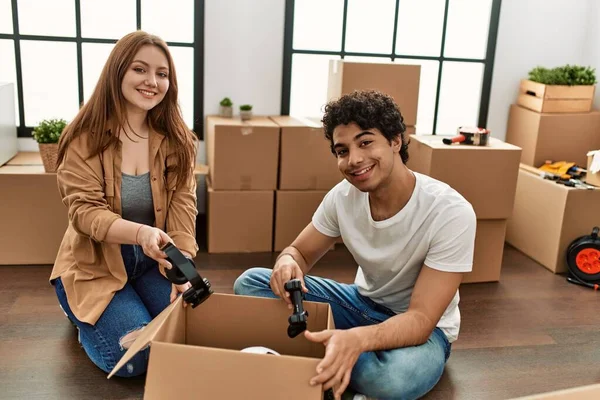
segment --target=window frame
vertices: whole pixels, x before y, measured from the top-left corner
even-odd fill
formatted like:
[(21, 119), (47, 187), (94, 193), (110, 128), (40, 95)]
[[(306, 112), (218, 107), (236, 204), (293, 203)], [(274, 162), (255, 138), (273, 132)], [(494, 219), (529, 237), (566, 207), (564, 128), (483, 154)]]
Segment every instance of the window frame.
[[(19, 112), (19, 118), (17, 130), (17, 138), (31, 138), (34, 127), (25, 126), (25, 112), (22, 73), (21, 40), (28, 40), (76, 43), (79, 100), (79, 104), (83, 104), (84, 100), (82, 43), (116, 44), (117, 39), (85, 38), (81, 36), (81, 0), (75, 0), (76, 36), (74, 37), (35, 35), (25, 35), (19, 33), (18, 0), (11, 0), (13, 30), (12, 34), (0, 34), (0, 39), (13, 40), (15, 56), (17, 96), (17, 104)], [(203, 115), (204, 101), (203, 97), (204, 85), (204, 24), (205, 0), (194, 0), (194, 43), (174, 42), (166, 42), (171, 47), (186, 47), (194, 49), (194, 67), (193, 112), (194, 126), (190, 128), (195, 132), (199, 139), (203, 140)], [(140, 31), (142, 23), (142, 0), (136, 0), (136, 29)]]
[(289, 115), (291, 99), (292, 65), (293, 54), (329, 55), (341, 57), (343, 60), (345, 56), (362, 56), (389, 59), (393, 61), (398, 58), (439, 61), (439, 66), (437, 80), (433, 127), (432, 132), (435, 136), (438, 124), (441, 85), (444, 62), (448, 61), (461, 62), (472, 62), (484, 64), (484, 69), (481, 92), (478, 121), (478, 126), (483, 128), (487, 127), (493, 71), (501, 5), (501, 0), (492, 0), (488, 37), (486, 49), (486, 55), (484, 59), (444, 57), (449, 5), (451, 0), (445, 0), (445, 4), (440, 54), (439, 56), (426, 56), (395, 54), (398, 25), (398, 17), (400, 0), (395, 0), (395, 13), (392, 46), (390, 54), (351, 52), (345, 51), (348, 4), (349, 0), (344, 0), (341, 47), (340, 51), (294, 49), (293, 44), (295, 0), (286, 0), (284, 31), (284, 44), (281, 109), (281, 115)]

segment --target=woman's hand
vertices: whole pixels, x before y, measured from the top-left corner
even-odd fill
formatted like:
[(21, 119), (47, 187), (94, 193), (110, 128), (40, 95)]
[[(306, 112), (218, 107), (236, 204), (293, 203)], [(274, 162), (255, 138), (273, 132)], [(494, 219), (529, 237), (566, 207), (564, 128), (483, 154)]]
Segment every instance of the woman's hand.
[(136, 243), (142, 247), (144, 254), (156, 261), (166, 269), (171, 269), (171, 264), (166, 260), (167, 256), (161, 249), (166, 244), (173, 241), (166, 233), (159, 229), (148, 225), (143, 225), (137, 230)]
[[(170, 301), (171, 303), (176, 300), (179, 295), (179, 294), (183, 293), (187, 290), (192, 287), (191, 282), (187, 282), (181, 285), (172, 284), (172, 290), (170, 296)], [(184, 301), (183, 304), (185, 308), (188, 304)]]

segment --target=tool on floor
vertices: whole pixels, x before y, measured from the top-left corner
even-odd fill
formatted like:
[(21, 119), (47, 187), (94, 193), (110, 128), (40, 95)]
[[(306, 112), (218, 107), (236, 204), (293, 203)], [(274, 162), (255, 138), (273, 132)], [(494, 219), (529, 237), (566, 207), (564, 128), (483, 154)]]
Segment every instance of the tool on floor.
[(190, 282), (192, 287), (185, 291), (182, 296), (185, 302), (192, 305), (193, 309), (202, 303), (213, 293), (210, 282), (206, 278), (202, 278), (197, 271), (193, 260), (184, 256), (178, 248), (171, 243), (167, 243), (161, 250), (167, 254), (167, 259), (172, 265), (171, 269), (166, 270), (167, 278), (173, 283), (179, 285)]
[(569, 271), (568, 282), (588, 287), (597, 290), (600, 288), (600, 240), (598, 236), (600, 229), (599, 227), (594, 227), (591, 234), (579, 237), (570, 244), (567, 250), (567, 263)]
[(455, 143), (458, 143), (466, 145), (485, 146), (488, 144), (490, 134), (490, 130), (482, 128), (474, 127), (459, 127), (457, 130), (457, 135), (451, 138), (443, 138), (442, 142), (447, 145), (451, 145)]
[(290, 293), (290, 297), (293, 305), (293, 314), (288, 319), (289, 324), (287, 332), (289, 337), (293, 338), (303, 332), (307, 327), (307, 322), (308, 312), (303, 307), (303, 301), (304, 295), (302, 289), (302, 282), (298, 279), (293, 279), (285, 283), (284, 288)]

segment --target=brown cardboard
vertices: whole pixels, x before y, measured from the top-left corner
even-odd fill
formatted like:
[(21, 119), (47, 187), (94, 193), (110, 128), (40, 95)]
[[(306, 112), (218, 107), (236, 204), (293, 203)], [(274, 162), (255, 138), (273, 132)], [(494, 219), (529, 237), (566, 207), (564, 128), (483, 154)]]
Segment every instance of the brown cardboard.
[(273, 251), (280, 251), (291, 244), (305, 227), (311, 222), (314, 213), (328, 191), (276, 191), (276, 197), (274, 247)]
[(559, 113), (589, 112), (592, 107), (595, 91), (595, 85), (575, 85), (571, 86), (563, 85), (548, 85), (523, 79), (520, 84), (520, 89), (517, 104), (538, 112)]
[(215, 253), (272, 252), (272, 246), (274, 198), (274, 191), (270, 190), (237, 191), (231, 190), (215, 190), (207, 179), (207, 230), (208, 252)]
[(43, 165), (40, 153), (38, 152), (19, 152), (12, 158), (5, 165)]
[(594, 226), (600, 226), (600, 190), (588, 190), (568, 187), (543, 178), (526, 166), (522, 166), (519, 171), (513, 216), (508, 221), (506, 238), (507, 242), (554, 273), (562, 273), (568, 270), (566, 262), (566, 252), (569, 245), (578, 237), (590, 234)]
[[(214, 293), (195, 309), (190, 306), (183, 308), (181, 296), (151, 322), (109, 375), (109, 378), (147, 344), (151, 345), (144, 399), (160, 399), (171, 398), (175, 392), (178, 399), (195, 399), (199, 397), (213, 399), (258, 398), (268, 400), (288, 399), (293, 400), (321, 400), (322, 386), (310, 386), (309, 381), (316, 373), (316, 367), (324, 355), (324, 345), (310, 342), (300, 335), (292, 339), (287, 336), (288, 318), (291, 312), (282, 300)], [(308, 329), (315, 331), (335, 328), (330, 306), (326, 303), (303, 302), (308, 314)], [(279, 352), (282, 356), (246, 353), (239, 351), (250, 346), (263, 346)]]
[(587, 113), (562, 114), (540, 113), (512, 104), (510, 108), (506, 137), (506, 141), (522, 148), (521, 163), (539, 167), (547, 160), (573, 162), (582, 167), (587, 163), (587, 152), (592, 149), (600, 148), (600, 113), (597, 109)]
[(328, 190), (332, 188), (343, 179), (337, 165), (337, 159), (331, 151), (330, 144), (324, 135), (322, 125), (315, 120), (298, 118), (287, 116), (274, 116), (270, 118), (281, 128), (280, 164), (279, 171), (279, 183), (278, 188), (282, 190)]
[(277, 178), (279, 151), (279, 128), (269, 117), (254, 116), (251, 120), (243, 121), (238, 118), (223, 118), (209, 115), (206, 126), (206, 148), (210, 179), (215, 190), (275, 190), (277, 186)]
[(593, 384), (584, 386), (539, 394), (516, 398), (512, 400), (596, 400), (600, 398), (600, 384)]
[(491, 137), (487, 146), (449, 145), (441, 143), (444, 136), (436, 135), (411, 135), (408, 152), (409, 158), (407, 165), (412, 170), (432, 177), (448, 184), (462, 195), (472, 204), (478, 219), (506, 219), (511, 215), (521, 152), (520, 148)]
[(507, 222), (506, 220), (477, 220), (477, 229), (475, 242), (473, 268), (471, 272), (465, 274), (462, 283), (496, 282), (500, 280), (502, 262)]
[(60, 198), (55, 173), (45, 173), (40, 160), (40, 165), (6, 165), (0, 168), (0, 187), (2, 191), (0, 198), (0, 218), (2, 225), (0, 232), (0, 265), (22, 265), (53, 264), (61, 242), (68, 225), (68, 213)]
[[(591, 152), (588, 152), (587, 169), (586, 167), (587, 171), (585, 178), (585, 182), (591, 185), (599, 186), (600, 188), (600, 171), (593, 173), (590, 170), (591, 164), (595, 154), (592, 150)], [(600, 150), (595, 150), (599, 153), (600, 153)], [(600, 155), (596, 155), (596, 157), (600, 157)]]
[(406, 125), (416, 126), (421, 69), (420, 65), (406, 65), (395, 63), (379, 63), (353, 62), (342, 60), (330, 60), (329, 66), (328, 89), (327, 98), (331, 100), (354, 91), (370, 89), (378, 90), (392, 96), (398, 105)]

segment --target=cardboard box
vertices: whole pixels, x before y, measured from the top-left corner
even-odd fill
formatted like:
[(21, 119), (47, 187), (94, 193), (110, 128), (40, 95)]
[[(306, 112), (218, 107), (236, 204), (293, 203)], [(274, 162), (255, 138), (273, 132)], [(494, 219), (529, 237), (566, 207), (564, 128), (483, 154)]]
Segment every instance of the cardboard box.
[(492, 282), (499, 281), (501, 272), (505, 239), (507, 220), (477, 220), (477, 229), (474, 252), (473, 270), (469, 273), (464, 274), (463, 283), (471, 283)]
[(208, 253), (215, 253), (272, 252), (274, 198), (274, 191), (268, 190), (243, 191), (225, 190), (214, 190), (209, 179), (207, 182), (207, 231)]
[(506, 137), (506, 141), (522, 148), (521, 163), (539, 167), (547, 160), (576, 162), (580, 167), (586, 165), (587, 159), (586, 155), (589, 150), (600, 148), (600, 113), (597, 109), (589, 113), (567, 114), (556, 114), (540, 113), (515, 105), (511, 105), (509, 115)]
[[(150, 344), (151, 348), (144, 396), (145, 400), (173, 398), (175, 394), (178, 399), (248, 399), (252, 398), (268, 400), (321, 400), (323, 395), (321, 386), (310, 386), (309, 381), (316, 373), (316, 367), (324, 356), (325, 348), (322, 344), (310, 342), (300, 335), (292, 339), (287, 336), (288, 318), (291, 314), (285, 303), (278, 299), (259, 298), (215, 293), (196, 308), (182, 306), (180, 297), (153, 320), (143, 331), (112, 371), (109, 378), (122, 367), (138, 352)], [(314, 331), (334, 328), (332, 312), (328, 303), (303, 302), (304, 307), (308, 312), (308, 328)], [(263, 346), (279, 352), (280, 356), (248, 353), (239, 351), (251, 346)]]
[(595, 172), (595, 173), (591, 171), (592, 162), (594, 158), (596, 158), (596, 162), (600, 162), (600, 150), (596, 150), (594, 151), (588, 152), (587, 157), (588, 157), (587, 164), (587, 169), (586, 167), (587, 172), (585, 178), (585, 182), (591, 185), (600, 186), (600, 171)]
[(337, 165), (337, 159), (331, 151), (330, 143), (324, 136), (322, 125), (316, 120), (283, 116), (274, 116), (270, 118), (281, 128), (281, 138), (279, 176), (279, 183), (278, 188), (282, 190), (328, 190), (332, 188), (343, 179)]
[(506, 241), (510, 244), (554, 273), (562, 273), (568, 270), (566, 262), (566, 252), (569, 245), (578, 237), (590, 234), (594, 226), (600, 226), (600, 190), (587, 190), (568, 187), (540, 177), (533, 168), (523, 164), (519, 171), (513, 216), (508, 221)]
[(279, 152), (279, 128), (272, 120), (267, 117), (256, 116), (247, 121), (242, 121), (238, 118), (225, 118), (208, 116), (206, 127), (206, 147), (210, 179), (215, 190), (275, 190), (277, 186), (277, 179)]
[(447, 145), (442, 143), (443, 135), (411, 135), (408, 152), (409, 158), (407, 165), (412, 170), (432, 177), (448, 184), (466, 198), (473, 206), (478, 219), (507, 219), (512, 213), (521, 148), (507, 143), (491, 137), (487, 146)]
[(406, 125), (412, 126), (416, 125), (417, 116), (421, 68), (420, 65), (404, 65), (396, 63), (376, 63), (354, 62), (342, 60), (330, 60), (329, 66), (328, 89), (327, 98), (331, 100), (354, 91), (370, 89), (378, 90), (392, 96), (398, 105)]
[(573, 86), (559, 85), (547, 85), (523, 79), (520, 84), (520, 88), (517, 103), (522, 106), (538, 112), (551, 113), (564, 113), (589, 112), (592, 108), (595, 91), (595, 85), (577, 85)]
[(2, 191), (0, 198), (0, 218), (2, 225), (0, 232), (0, 265), (41, 265), (54, 264), (57, 253), (68, 225), (68, 211), (62, 202), (58, 189), (56, 173), (45, 173), (40, 157), (38, 165), (19, 165), (13, 164), (0, 167), (0, 187)]
[(280, 251), (291, 244), (301, 232), (312, 220), (312, 216), (328, 191), (276, 191), (275, 222), (274, 251)]
[(600, 396), (600, 384), (594, 384), (568, 389), (550, 392), (534, 395), (516, 398), (512, 400), (597, 400)]

